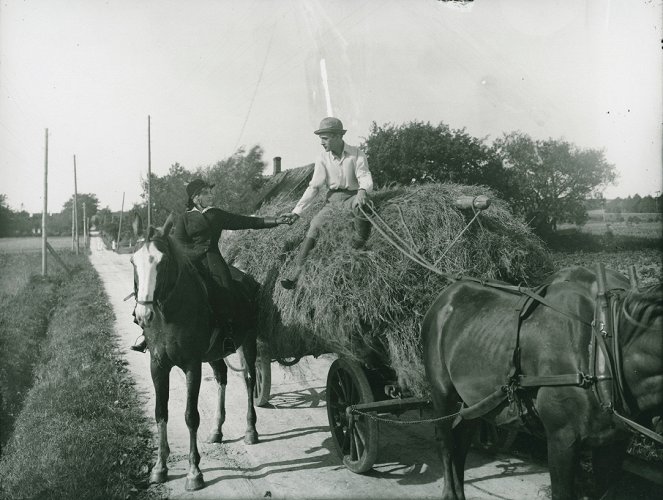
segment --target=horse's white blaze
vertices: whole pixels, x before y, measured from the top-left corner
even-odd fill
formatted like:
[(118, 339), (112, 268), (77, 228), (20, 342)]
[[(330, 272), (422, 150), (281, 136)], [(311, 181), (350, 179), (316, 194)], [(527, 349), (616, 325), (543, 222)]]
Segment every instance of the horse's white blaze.
[(150, 318), (153, 306), (149, 305), (140, 304), (140, 302), (152, 302), (156, 285), (157, 273), (157, 266), (164, 256), (152, 243), (148, 242), (134, 254), (133, 259), (137, 276), (138, 285), (136, 295), (137, 304), (135, 312), (137, 320), (142, 323)]

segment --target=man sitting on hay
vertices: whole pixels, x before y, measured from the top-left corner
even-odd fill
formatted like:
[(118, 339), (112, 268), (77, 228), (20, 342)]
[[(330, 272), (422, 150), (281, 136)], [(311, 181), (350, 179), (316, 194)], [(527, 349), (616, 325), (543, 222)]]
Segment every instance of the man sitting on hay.
[(371, 223), (360, 213), (359, 208), (364, 207), (367, 201), (367, 193), (373, 190), (373, 182), (365, 154), (357, 147), (346, 144), (342, 138), (346, 131), (338, 118), (326, 117), (321, 121), (319, 129), (314, 132), (319, 137), (324, 150), (315, 163), (313, 177), (303, 195), (291, 213), (283, 215), (292, 223), (296, 221), (301, 213), (309, 207), (320, 189), (325, 185), (329, 188), (326, 197), (326, 204), (313, 218), (295, 261), (296, 265), (294, 272), (288, 278), (281, 280), (282, 287), (289, 290), (294, 289), (307, 257), (315, 245), (320, 229), (334, 207), (340, 207), (353, 213), (356, 234), (351, 244), (355, 249), (363, 248), (371, 232)]

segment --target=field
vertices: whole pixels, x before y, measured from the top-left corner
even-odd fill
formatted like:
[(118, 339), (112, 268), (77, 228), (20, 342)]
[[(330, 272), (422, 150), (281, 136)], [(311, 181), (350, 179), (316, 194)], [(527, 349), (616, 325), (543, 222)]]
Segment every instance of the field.
[[(0, 253), (41, 252), (41, 237), (22, 237), (20, 238), (0, 238)], [(50, 245), (56, 250), (62, 250), (71, 249), (71, 237), (56, 236), (58, 237), (49, 237), (47, 240)], [(79, 242), (81, 250), (83, 246), (83, 239), (80, 237)]]

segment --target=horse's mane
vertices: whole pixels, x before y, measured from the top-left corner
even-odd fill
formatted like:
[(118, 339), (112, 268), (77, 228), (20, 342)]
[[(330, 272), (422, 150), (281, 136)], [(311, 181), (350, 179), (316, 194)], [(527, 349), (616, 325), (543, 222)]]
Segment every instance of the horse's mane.
[(652, 321), (663, 314), (663, 284), (659, 283), (643, 289), (632, 289), (628, 291), (624, 299), (623, 309), (626, 314), (639, 325), (644, 326), (650, 325)]
[(151, 241), (156, 245), (158, 249), (166, 255), (174, 263), (178, 273), (178, 281), (180, 275), (184, 273), (189, 275), (193, 278), (192, 280), (204, 295), (208, 295), (206, 289), (201, 277), (189, 258), (184, 253), (181, 245), (172, 235), (161, 235), (153, 237)]

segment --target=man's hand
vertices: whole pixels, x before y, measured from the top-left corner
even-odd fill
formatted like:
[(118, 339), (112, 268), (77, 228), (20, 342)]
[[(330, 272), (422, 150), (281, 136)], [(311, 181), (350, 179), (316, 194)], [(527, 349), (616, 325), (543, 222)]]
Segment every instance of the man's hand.
[(291, 225), (299, 219), (299, 215), (294, 213), (286, 213), (288, 214), (283, 214), (277, 217), (276, 220), (277, 224), (286, 224)]
[(352, 203), (352, 208), (355, 209), (359, 208), (360, 206), (362, 209), (365, 205), (367, 200), (367, 196), (365, 190), (361, 189), (360, 189), (355, 196), (355, 197)]

